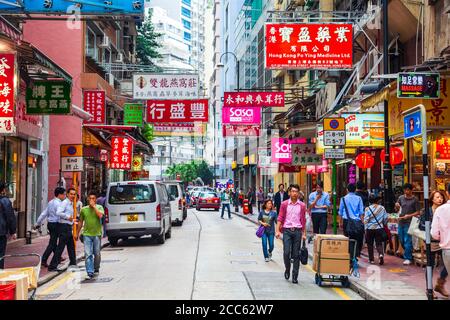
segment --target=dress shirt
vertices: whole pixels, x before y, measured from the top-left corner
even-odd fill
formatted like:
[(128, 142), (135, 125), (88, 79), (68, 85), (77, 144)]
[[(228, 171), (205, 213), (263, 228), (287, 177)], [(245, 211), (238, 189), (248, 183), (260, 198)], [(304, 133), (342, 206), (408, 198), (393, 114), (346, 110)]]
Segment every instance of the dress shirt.
[(59, 223), (73, 225), (73, 221), (67, 220), (71, 217), (73, 217), (74, 213), (73, 202), (72, 202), (67, 198), (66, 198), (57, 209), (57, 215), (60, 219)]
[(286, 218), (283, 227), (287, 229), (290, 228), (302, 228), (301, 219), (300, 220), (301, 210), (301, 202), (302, 201), (298, 200), (294, 204), (290, 198), (288, 202), (286, 214)]
[(442, 249), (446, 250), (450, 250), (450, 200), (447, 203), (438, 207), (433, 214), (433, 218), (431, 228), (431, 235), (434, 239), (439, 240), (439, 244)]
[[(348, 218), (349, 215), (351, 219), (356, 220), (360, 219), (360, 216), (364, 214), (364, 208), (362, 200), (362, 198), (354, 193), (349, 193), (340, 201), (339, 214), (339, 215), (345, 219), (349, 219)], [(345, 209), (344, 202), (344, 198), (349, 212), (347, 213)]]
[(46, 218), (49, 223), (58, 223), (60, 219), (59, 220), (59, 216), (56, 214), (59, 206), (61, 205), (62, 201), (58, 198), (54, 198), (49, 202), (47, 207), (41, 214), (38, 218), (37, 222), (35, 223), (38, 225), (42, 225), (43, 222)]
[[(331, 206), (329, 194), (326, 192), (322, 192), (322, 195), (320, 199), (316, 202), (316, 206), (325, 206), (325, 205), (329, 207)], [(313, 207), (312, 209), (311, 207), (311, 213), (327, 213), (327, 208), (317, 208)], [(317, 197), (318, 196), (317, 192), (314, 192), (309, 195), (309, 205), (311, 205)]]

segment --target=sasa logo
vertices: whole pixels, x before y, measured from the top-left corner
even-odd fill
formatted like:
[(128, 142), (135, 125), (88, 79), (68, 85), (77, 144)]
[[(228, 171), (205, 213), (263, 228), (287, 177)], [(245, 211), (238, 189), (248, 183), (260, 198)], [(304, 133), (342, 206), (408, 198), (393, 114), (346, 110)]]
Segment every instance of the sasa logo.
[(290, 145), (288, 144), (283, 144), (285, 143), (280, 144), (280, 142), (277, 142), (275, 145), (275, 152), (278, 153), (290, 153)]
[(238, 109), (232, 108), (231, 107), (230, 112), (231, 117), (253, 117), (253, 109), (249, 108), (250, 109)]

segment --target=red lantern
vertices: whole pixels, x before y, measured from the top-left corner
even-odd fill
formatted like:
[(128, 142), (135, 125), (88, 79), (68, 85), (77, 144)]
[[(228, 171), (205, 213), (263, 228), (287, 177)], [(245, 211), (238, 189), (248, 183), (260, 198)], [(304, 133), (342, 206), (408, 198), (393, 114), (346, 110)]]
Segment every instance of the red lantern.
[(374, 164), (374, 157), (367, 153), (361, 153), (356, 157), (355, 162), (358, 167), (364, 169), (371, 168)]
[[(401, 163), (403, 160), (403, 153), (401, 149), (396, 147), (391, 147), (390, 150), (390, 163), (393, 167), (394, 166)], [(384, 162), (385, 158), (385, 150), (382, 150), (380, 154), (381, 161)]]

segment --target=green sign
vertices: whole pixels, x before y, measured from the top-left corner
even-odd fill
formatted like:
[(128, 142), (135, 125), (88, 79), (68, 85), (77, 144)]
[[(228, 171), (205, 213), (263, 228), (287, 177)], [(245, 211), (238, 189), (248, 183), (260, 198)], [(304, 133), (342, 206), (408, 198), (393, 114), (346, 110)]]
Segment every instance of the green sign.
[(142, 126), (143, 124), (143, 108), (142, 104), (124, 104), (124, 125), (131, 125)]
[(26, 113), (36, 115), (61, 115), (70, 113), (71, 99), (71, 87), (70, 83), (62, 81), (35, 81), (31, 87), (27, 88), (26, 93)]

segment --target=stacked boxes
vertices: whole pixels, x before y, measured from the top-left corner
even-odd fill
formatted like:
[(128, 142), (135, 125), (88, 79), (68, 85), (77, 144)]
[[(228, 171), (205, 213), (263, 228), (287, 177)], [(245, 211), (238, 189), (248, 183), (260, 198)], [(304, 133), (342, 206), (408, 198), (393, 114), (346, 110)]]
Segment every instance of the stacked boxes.
[(315, 272), (319, 272), (319, 248), (320, 250), (320, 274), (326, 274), (345, 275), (349, 274), (350, 268), (349, 239), (342, 235), (333, 235), (321, 234), (316, 236), (314, 242), (314, 250), (313, 269)]
[(0, 276), (0, 284), (5, 285), (3, 284), (15, 283), (16, 286), (15, 291), (15, 300), (27, 300), (28, 298), (28, 276), (25, 274), (9, 274), (1, 273)]

